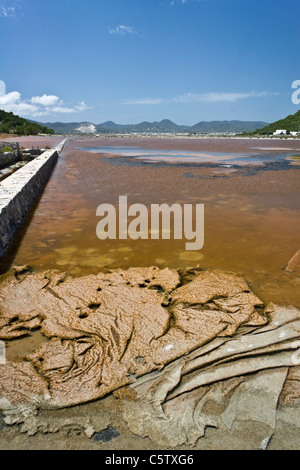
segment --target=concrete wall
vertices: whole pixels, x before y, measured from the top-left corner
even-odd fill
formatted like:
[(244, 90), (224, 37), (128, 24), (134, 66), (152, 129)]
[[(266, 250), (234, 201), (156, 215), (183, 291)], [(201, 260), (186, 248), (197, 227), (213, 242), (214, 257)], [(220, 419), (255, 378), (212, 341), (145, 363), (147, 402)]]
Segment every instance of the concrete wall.
[(22, 223), (28, 211), (31, 207), (35, 199), (43, 188), (47, 181), (58, 158), (58, 154), (62, 149), (66, 140), (54, 149), (48, 150), (20, 169), (0, 183), (0, 258), (3, 257), (10, 245), (18, 229)]

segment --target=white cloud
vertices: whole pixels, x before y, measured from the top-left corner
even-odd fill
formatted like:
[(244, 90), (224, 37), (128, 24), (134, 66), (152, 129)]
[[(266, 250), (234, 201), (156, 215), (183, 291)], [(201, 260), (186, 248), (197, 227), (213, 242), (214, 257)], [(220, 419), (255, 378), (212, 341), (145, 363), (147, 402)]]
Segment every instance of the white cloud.
[(45, 116), (53, 114), (70, 113), (81, 112), (90, 108), (83, 100), (73, 106), (65, 106), (62, 99), (55, 95), (50, 95), (34, 96), (30, 99), (23, 100), (20, 93), (17, 91), (6, 93), (5, 81), (0, 81), (0, 109), (19, 115), (23, 115), (32, 117)]
[(137, 34), (137, 30), (133, 27), (124, 25), (119, 25), (114, 28), (108, 27), (108, 30), (109, 34), (122, 35), (122, 36), (127, 35), (133, 35)]
[(6, 94), (6, 93), (0, 96), (0, 105), (13, 105), (19, 102), (21, 96), (19, 92), (14, 91)]
[(75, 109), (78, 111), (82, 111), (93, 108), (89, 106), (83, 101), (80, 102), (75, 106)]
[(60, 100), (57, 96), (53, 95), (48, 95), (44, 94), (43, 96), (36, 96), (31, 98), (31, 103), (40, 105), (45, 106), (53, 106), (57, 104)]
[(174, 97), (169, 99), (165, 98), (153, 98), (155, 99), (144, 98), (128, 100), (123, 100), (120, 104), (135, 105), (159, 104), (180, 103), (204, 103), (231, 102), (235, 102), (242, 99), (271, 96), (274, 95), (278, 95), (278, 93), (272, 93), (264, 91), (260, 92), (251, 91), (251, 92), (240, 93), (234, 92), (217, 92), (199, 93), (201, 94), (193, 93), (188, 93)]
[(6, 94), (6, 86), (4, 81), (0, 80), (0, 96), (2, 96)]
[(1, 105), (1, 109), (3, 109), (8, 112), (12, 112), (15, 114), (20, 115), (33, 116), (31, 117), (39, 116), (39, 108), (36, 106), (29, 103), (23, 102), (18, 102), (18, 103), (7, 105), (6, 107), (2, 107)]
[(73, 108), (61, 106), (56, 106), (49, 108), (48, 106), (45, 111), (46, 111), (47, 114), (54, 113), (71, 113), (75, 112), (75, 109)]

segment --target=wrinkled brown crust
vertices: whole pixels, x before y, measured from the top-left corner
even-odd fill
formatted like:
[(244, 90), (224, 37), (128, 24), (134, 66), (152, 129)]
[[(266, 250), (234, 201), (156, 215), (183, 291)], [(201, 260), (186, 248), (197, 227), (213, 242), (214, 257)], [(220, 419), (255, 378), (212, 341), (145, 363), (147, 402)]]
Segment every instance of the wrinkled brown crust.
[(167, 364), (206, 344), (217, 337), (232, 336), (241, 325), (257, 326), (266, 324), (268, 320), (263, 304), (250, 290), (246, 282), (238, 276), (221, 272), (191, 271), (187, 277), (175, 270), (155, 268), (133, 268), (79, 278), (72, 278), (65, 273), (51, 272), (35, 274), (23, 266), (2, 277), (0, 292), (0, 340), (12, 340), (29, 334), (38, 328), (48, 340), (33, 353), (17, 361), (11, 361), (0, 367), (1, 380), (0, 394), (14, 404), (37, 401), (43, 406), (59, 408), (82, 403), (102, 397), (110, 392), (135, 381), (138, 377), (163, 368)]

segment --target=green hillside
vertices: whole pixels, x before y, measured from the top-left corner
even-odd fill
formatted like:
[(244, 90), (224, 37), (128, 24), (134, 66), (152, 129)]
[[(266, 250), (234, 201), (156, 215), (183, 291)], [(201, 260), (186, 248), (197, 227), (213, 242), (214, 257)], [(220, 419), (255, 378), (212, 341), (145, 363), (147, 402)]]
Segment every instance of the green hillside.
[(273, 123), (269, 124), (264, 127), (253, 132), (250, 134), (257, 134), (261, 135), (272, 134), (277, 130), (281, 129), (283, 130), (287, 130), (288, 132), (295, 131), (300, 132), (300, 110), (295, 113), (295, 114), (287, 116), (286, 118), (277, 121)]
[(6, 112), (0, 109), (0, 133), (8, 134), (13, 133), (11, 134), (26, 135), (36, 135), (40, 133), (43, 134), (54, 134), (53, 130), (34, 122), (29, 121), (16, 115), (11, 112)]

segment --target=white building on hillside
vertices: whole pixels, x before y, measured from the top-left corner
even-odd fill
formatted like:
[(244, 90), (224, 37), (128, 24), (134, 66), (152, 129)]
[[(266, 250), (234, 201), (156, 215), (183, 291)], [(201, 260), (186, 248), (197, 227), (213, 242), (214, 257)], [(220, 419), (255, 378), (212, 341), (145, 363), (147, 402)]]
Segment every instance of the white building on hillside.
[(287, 131), (285, 130), (277, 130), (272, 134), (275, 135), (286, 135), (287, 133)]

